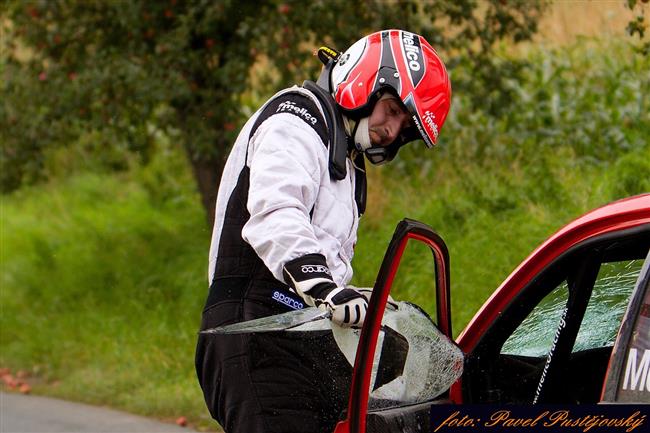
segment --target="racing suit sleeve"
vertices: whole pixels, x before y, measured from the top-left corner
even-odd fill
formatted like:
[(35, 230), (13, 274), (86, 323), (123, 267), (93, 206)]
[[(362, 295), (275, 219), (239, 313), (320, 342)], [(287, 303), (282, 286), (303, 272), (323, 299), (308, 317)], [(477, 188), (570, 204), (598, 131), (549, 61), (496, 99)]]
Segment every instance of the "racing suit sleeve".
[(250, 164), (250, 180), (247, 206), (251, 217), (242, 230), (242, 236), (252, 247), (276, 278), (289, 284), (308, 304), (329, 312), (332, 321), (342, 326), (362, 327), (367, 309), (367, 302), (364, 296), (352, 289), (341, 286), (333, 280), (320, 245), (313, 230), (310, 215), (319, 191), (321, 175), (327, 172), (328, 151), (314, 130), (293, 116), (280, 114), (272, 117), (262, 124), (253, 138), (254, 151)]
[(303, 121), (289, 114), (277, 114), (268, 119), (259, 127), (250, 144), (251, 155), (249, 157), (250, 181), (247, 207), (251, 217), (243, 227), (242, 235), (276, 278), (283, 282), (283, 266), (288, 261), (309, 254), (324, 254), (311, 225), (310, 212), (314, 205), (319, 191), (322, 170), (327, 170), (327, 149), (315, 131)]

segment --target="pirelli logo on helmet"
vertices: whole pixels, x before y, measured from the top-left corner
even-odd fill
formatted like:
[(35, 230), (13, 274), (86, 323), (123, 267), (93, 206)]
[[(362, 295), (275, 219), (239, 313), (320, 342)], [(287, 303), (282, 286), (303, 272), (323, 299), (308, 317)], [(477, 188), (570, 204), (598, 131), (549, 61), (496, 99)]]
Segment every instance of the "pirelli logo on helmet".
[(419, 84), (424, 74), (424, 65), (422, 51), (419, 36), (409, 32), (403, 31), (401, 33), (401, 41), (405, 62), (408, 67), (408, 71), (414, 88)]
[(321, 265), (313, 264), (315, 265), (302, 265), (301, 268), (301, 272), (304, 273), (324, 273), (331, 276), (331, 273), (328, 267)]
[(318, 119), (309, 112), (306, 108), (298, 106), (295, 102), (288, 100), (280, 103), (276, 109), (276, 113), (287, 112), (298, 116), (302, 118), (306, 121), (313, 126), (318, 123)]

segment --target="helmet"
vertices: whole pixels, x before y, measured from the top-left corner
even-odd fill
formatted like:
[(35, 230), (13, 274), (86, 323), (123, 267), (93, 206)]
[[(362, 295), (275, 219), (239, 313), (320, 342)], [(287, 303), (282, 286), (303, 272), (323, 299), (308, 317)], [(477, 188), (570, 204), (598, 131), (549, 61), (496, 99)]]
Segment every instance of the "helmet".
[(393, 29), (373, 33), (359, 40), (338, 57), (331, 73), (331, 87), (335, 101), (347, 116), (356, 120), (369, 116), (376, 102), (384, 92), (389, 91), (400, 100), (411, 115), (415, 126), (403, 132), (397, 140), (386, 148), (388, 152), (386, 160), (392, 159), (401, 145), (421, 137), (429, 148), (433, 147), (450, 108), (451, 90), (450, 82), (445, 66), (429, 43), (421, 36), (406, 31)]

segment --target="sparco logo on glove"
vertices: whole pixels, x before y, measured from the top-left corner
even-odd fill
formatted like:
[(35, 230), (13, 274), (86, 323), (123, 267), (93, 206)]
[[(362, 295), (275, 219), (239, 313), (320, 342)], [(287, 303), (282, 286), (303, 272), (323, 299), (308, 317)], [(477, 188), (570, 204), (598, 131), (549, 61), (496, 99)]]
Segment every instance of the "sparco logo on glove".
[(328, 275), (332, 275), (328, 267), (321, 265), (302, 265), (301, 268), (302, 273), (324, 273)]
[(301, 107), (297, 106), (294, 102), (288, 100), (279, 104), (276, 113), (289, 111), (302, 117), (306, 120), (313, 125), (317, 125), (317, 118), (311, 115), (306, 108)]

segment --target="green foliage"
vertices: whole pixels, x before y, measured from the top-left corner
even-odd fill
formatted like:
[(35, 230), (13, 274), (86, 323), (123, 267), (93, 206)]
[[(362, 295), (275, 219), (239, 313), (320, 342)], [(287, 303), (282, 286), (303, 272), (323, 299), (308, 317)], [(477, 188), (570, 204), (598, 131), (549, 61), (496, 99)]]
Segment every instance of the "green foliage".
[[(650, 128), (650, 79), (647, 73), (650, 68), (650, 58), (635, 55), (631, 46), (621, 41), (596, 44), (586, 41), (576, 46), (552, 50), (537, 50), (530, 54), (519, 80), (507, 83), (514, 95), (509, 105), (494, 116), (473, 106), (469, 94), (456, 94), (436, 152), (436, 159), (443, 158), (437, 165), (453, 165), (454, 171), (462, 173), (469, 161), (499, 173), (493, 165), (511, 167), (500, 176), (512, 180), (518, 174), (526, 175), (516, 182), (527, 179), (542, 179), (547, 193), (552, 192), (554, 180), (552, 176), (544, 176), (549, 155), (564, 153), (566, 157), (580, 164), (591, 164), (606, 168), (612, 160), (627, 152), (647, 147)], [(434, 169), (429, 161), (422, 162), (420, 146), (408, 146), (400, 152), (400, 158), (387, 169), (396, 171), (395, 175), (406, 177), (411, 173), (421, 173), (414, 179), (420, 179)], [(463, 182), (471, 184), (473, 179), (467, 175)], [(522, 166), (526, 166), (526, 173), (518, 173)], [(525, 191), (528, 197), (533, 191)]]
[(608, 195), (614, 197), (624, 197), (643, 193), (650, 192), (650, 176), (644, 175), (650, 172), (650, 146), (647, 146), (643, 151), (628, 154), (622, 157), (612, 166), (611, 170), (607, 175), (609, 179), (609, 186)]
[(646, 6), (649, 1), (647, 0), (626, 0), (626, 7), (631, 11), (635, 12), (636, 16), (629, 21), (626, 30), (629, 35), (633, 37), (637, 35), (640, 43), (637, 49), (639, 52), (647, 56), (650, 56), (650, 41), (645, 41), (645, 33), (648, 26), (645, 19)]
[[(497, 92), (517, 69), (493, 60), (492, 52), (499, 41), (528, 39), (535, 30), (544, 0), (506, 2), (495, 0), (479, 3), (474, 0), (425, 2), (413, 0), (396, 2), (374, 1), (352, 3), (343, 0), (310, 2), (309, 8), (299, 1), (158, 1), (144, 0), (124, 2), (93, 0), (30, 1), (16, 0), (3, 4), (3, 31), (7, 36), (7, 56), (2, 61), (3, 76), (0, 127), (5, 136), (2, 145), (2, 192), (48, 177), (43, 170), (50, 147), (68, 147), (92, 131), (104, 138), (98, 152), (114, 153), (113, 147), (138, 153), (137, 159), (147, 162), (152, 146), (151, 126), (174, 135), (190, 157), (205, 207), (209, 210), (223, 159), (240, 125), (261, 100), (283, 86), (315, 78), (319, 65), (312, 52), (325, 42), (343, 50), (364, 34), (384, 28), (403, 28), (422, 33), (440, 50), (452, 69), (462, 66), (472, 71), (454, 81), (455, 89), (474, 95), (474, 103), (498, 108), (508, 92)], [(124, 169), (123, 165), (109, 165), (107, 169)], [(252, 99), (254, 107), (244, 105)]]

